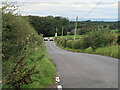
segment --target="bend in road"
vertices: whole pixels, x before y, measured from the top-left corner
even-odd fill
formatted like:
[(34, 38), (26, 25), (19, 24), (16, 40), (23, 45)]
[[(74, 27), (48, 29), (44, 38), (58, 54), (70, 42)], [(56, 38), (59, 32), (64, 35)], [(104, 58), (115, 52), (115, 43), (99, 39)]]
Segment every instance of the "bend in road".
[(70, 52), (62, 49), (56, 46), (54, 42), (50, 41), (49, 42), (45, 42), (46, 47), (49, 54), (54, 63), (55, 63), (57, 71), (57, 76), (59, 76), (61, 80), (61, 85), (62, 83), (63, 88), (118, 88), (118, 59), (108, 57), (99, 55), (88, 54), (80, 53)]

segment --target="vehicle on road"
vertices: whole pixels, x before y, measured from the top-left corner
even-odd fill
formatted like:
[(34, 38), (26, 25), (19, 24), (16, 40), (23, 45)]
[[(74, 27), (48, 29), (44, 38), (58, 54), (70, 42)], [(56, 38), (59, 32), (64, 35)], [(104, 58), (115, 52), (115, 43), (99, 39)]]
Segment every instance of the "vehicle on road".
[(51, 37), (50, 36), (49, 41), (54, 41), (54, 39), (55, 38)]
[(44, 39), (44, 41), (48, 41), (49, 40), (46, 36)]

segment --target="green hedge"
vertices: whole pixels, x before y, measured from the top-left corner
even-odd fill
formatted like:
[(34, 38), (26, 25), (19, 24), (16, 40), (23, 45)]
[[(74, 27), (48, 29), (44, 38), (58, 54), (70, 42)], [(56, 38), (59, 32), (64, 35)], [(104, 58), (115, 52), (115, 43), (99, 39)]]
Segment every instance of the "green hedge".
[[(30, 77), (34, 80), (38, 80), (34, 82), (27, 85), (27, 84), (22, 87), (22, 86), (19, 88), (44, 88), (51, 84), (55, 83), (53, 79), (55, 75), (55, 67), (46, 51), (46, 49), (44, 43), (42, 39), (44, 39), (39, 35), (38, 35), (34, 28), (21, 16), (17, 16), (13, 15), (10, 13), (6, 14), (3, 14), (3, 23), (2, 34), (3, 32), (2, 39), (2, 51), (3, 55), (2, 60), (2, 77), (3, 81), (4, 81), (8, 80), (5, 78), (12, 73), (10, 72), (13, 72), (13, 69), (18, 61), (19, 60), (24, 56), (26, 56), (24, 60), (24, 63), (27, 63), (26, 66), (29, 70), (36, 66), (35, 70), (37, 70), (41, 73), (33, 75)], [(6, 83), (8, 84), (3, 84), (3, 88), (16, 88), (15, 86), (11, 85), (13, 83)], [(14, 80), (20, 79), (20, 77), (16, 77), (18, 78), (14, 78)], [(24, 72), (23, 74), (20, 76), (23, 76)], [(10, 80), (9, 82), (11, 82)]]
[(82, 52), (80, 51), (87, 53), (99, 54), (107, 56), (115, 57), (116, 58), (120, 58), (118, 54), (118, 47), (117, 49), (119, 42), (118, 36), (119, 38), (120, 36), (119, 32), (117, 35), (117, 33), (109, 32), (109, 30), (98, 30), (100, 31), (95, 31), (87, 33), (87, 36), (85, 37), (74, 40), (72, 39), (74, 38), (68, 38), (67, 36), (65, 37), (66, 36), (62, 37), (57, 37), (56, 41), (58, 45), (58, 46), (62, 46), (63, 47), (67, 50), (74, 51), (78, 51)]

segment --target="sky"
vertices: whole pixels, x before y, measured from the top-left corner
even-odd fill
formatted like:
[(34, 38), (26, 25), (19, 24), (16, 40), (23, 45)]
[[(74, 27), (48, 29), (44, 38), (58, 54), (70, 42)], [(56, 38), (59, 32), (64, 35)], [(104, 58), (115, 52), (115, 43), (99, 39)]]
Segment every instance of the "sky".
[[(60, 16), (69, 18), (69, 20), (75, 20), (76, 16), (78, 16), (80, 21), (86, 20), (101, 21), (114, 21), (118, 20), (118, 0), (9, 0), (7, 1), (12, 2), (17, 1), (18, 7), (19, 5), (18, 13), (20, 13), (22, 15), (29, 15), (42, 16), (46, 16), (50, 15), (55, 16)], [(6, 0), (2, 0), (2, 2), (4, 1)]]

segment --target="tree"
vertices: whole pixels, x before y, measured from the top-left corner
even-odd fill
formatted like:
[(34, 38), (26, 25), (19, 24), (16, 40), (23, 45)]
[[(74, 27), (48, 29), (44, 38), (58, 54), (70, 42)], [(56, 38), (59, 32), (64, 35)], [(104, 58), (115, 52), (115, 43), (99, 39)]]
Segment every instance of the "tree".
[(62, 25), (64, 28), (64, 34), (67, 34), (67, 29), (68, 31), (67, 27), (68, 29), (69, 20), (65, 18), (59, 17), (48, 16), (46, 17), (32, 16), (30, 16), (26, 17), (28, 16), (24, 17), (29, 19), (28, 20), (30, 23), (35, 29), (38, 33), (38, 34), (42, 34), (41, 33), (45, 35), (43, 36), (54, 36), (56, 32), (56, 27), (58, 31), (57, 30), (58, 35), (61, 35), (62, 33)]

